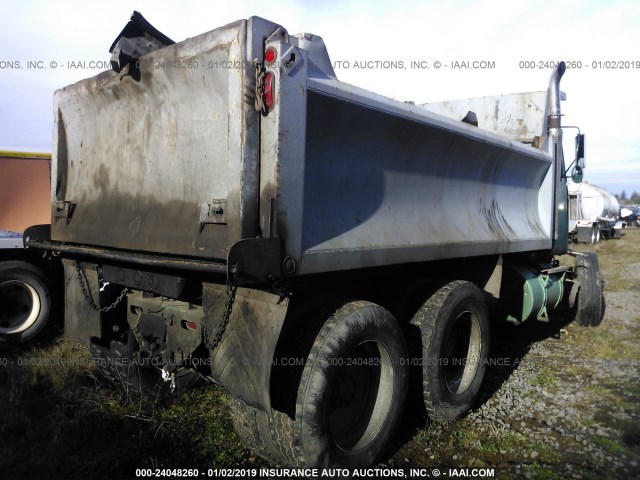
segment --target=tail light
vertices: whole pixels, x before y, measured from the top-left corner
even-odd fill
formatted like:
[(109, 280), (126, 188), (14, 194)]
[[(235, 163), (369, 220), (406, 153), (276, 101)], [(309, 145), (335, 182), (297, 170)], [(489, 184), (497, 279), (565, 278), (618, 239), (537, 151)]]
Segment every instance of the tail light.
[(260, 111), (264, 117), (273, 109), (275, 102), (275, 77), (273, 72), (266, 71), (266, 66), (272, 66), (276, 60), (277, 56), (277, 51), (272, 46), (266, 49), (264, 56), (264, 63), (256, 63), (256, 110)]
[(277, 57), (277, 53), (275, 49), (273, 48), (268, 48), (265, 53), (265, 62), (268, 66), (274, 63)]
[(263, 101), (266, 108), (269, 112), (273, 108), (274, 102), (274, 76), (272, 72), (267, 72), (264, 77), (264, 82)]

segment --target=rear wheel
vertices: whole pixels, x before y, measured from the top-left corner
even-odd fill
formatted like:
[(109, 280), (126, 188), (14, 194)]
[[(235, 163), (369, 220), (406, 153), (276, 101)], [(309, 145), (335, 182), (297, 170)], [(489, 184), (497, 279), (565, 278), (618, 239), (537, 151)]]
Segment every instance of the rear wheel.
[(372, 465), (384, 450), (395, 431), (401, 417), (407, 389), (407, 373), (404, 364), (406, 348), (402, 332), (395, 318), (381, 306), (357, 300), (342, 306), (332, 313), (322, 326), (311, 347), (298, 386), (294, 419), (274, 410), (267, 413), (235, 400), (231, 402), (235, 429), (248, 446), (262, 456), (277, 463), (302, 467), (323, 467), (327, 466), (354, 467)]
[(314, 343), (303, 372), (297, 400), (296, 415), (299, 424), (298, 443), (304, 463), (309, 466), (337, 466), (352, 467), (372, 465), (384, 450), (395, 431), (401, 416), (407, 391), (408, 377), (405, 364), (406, 347), (402, 331), (394, 317), (382, 307), (366, 302), (358, 301), (347, 304), (334, 313), (323, 326)]
[(424, 402), (428, 414), (432, 419), (448, 422), (456, 421), (470, 410), (480, 390), (484, 376), (489, 346), (489, 327), (487, 310), (482, 292), (474, 284), (464, 281), (454, 281), (441, 288), (425, 303), (412, 319), (412, 323), (420, 327), (422, 342), (422, 378)]
[(597, 326), (601, 324), (603, 320), (605, 311), (605, 303), (599, 266), (599, 262), (597, 254), (593, 252), (580, 253), (576, 258), (576, 267), (575, 271), (576, 279), (580, 285), (580, 290), (578, 291), (576, 317), (575, 319), (579, 325), (586, 326)]
[(0, 263), (0, 325), (0, 339), (10, 342), (23, 343), (33, 340), (45, 329), (51, 313), (51, 300), (50, 287), (47, 277), (42, 270), (29, 263), (20, 261), (9, 261)]

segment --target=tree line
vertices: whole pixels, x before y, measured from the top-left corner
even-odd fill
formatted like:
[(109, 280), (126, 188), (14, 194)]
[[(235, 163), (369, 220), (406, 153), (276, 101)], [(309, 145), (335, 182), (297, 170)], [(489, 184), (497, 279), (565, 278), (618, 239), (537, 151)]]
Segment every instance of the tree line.
[(637, 191), (633, 191), (633, 192), (629, 197), (625, 190), (624, 190), (619, 194), (615, 194), (616, 199), (622, 204), (636, 204), (634, 205), (640, 204), (640, 195)]

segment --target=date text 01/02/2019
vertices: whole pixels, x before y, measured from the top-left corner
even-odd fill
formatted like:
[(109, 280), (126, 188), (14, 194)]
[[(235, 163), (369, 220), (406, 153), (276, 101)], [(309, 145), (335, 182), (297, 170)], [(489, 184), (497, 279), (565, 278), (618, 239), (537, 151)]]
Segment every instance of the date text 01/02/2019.
[[(567, 69), (580, 69), (603, 70), (640, 70), (640, 60), (597, 60), (589, 61), (572, 60), (564, 62)], [(518, 64), (519, 69), (538, 69), (542, 70), (555, 68), (560, 62), (556, 60), (521, 60)]]

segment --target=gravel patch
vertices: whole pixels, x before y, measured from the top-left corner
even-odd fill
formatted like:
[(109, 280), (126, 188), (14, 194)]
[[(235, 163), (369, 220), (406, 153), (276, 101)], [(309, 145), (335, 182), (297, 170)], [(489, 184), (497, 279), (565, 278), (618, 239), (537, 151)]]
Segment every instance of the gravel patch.
[[(603, 324), (595, 329), (556, 321), (549, 324), (534, 322), (514, 328), (495, 329), (492, 363), (487, 371), (486, 384), (479, 406), (457, 425), (431, 425), (398, 454), (404, 458), (414, 454), (410, 463), (434, 467), (496, 467), (496, 478), (640, 478), (640, 322), (640, 291), (636, 288), (606, 294), (607, 308)], [(631, 284), (640, 279), (640, 264), (630, 264), (614, 275), (628, 275)]]

